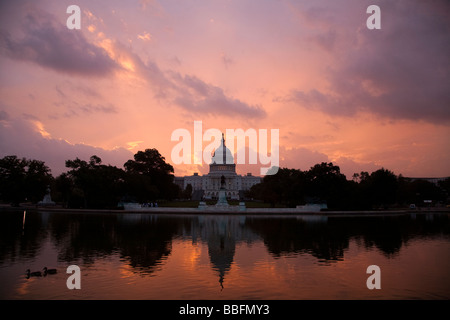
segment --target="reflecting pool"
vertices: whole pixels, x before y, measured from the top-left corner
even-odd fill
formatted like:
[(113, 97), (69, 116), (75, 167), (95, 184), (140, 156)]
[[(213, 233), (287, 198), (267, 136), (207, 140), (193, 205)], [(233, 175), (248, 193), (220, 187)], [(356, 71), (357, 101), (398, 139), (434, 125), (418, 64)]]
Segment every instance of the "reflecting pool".
[[(288, 300), (307, 299), (450, 299), (450, 220), (448, 213), (423, 213), (398, 215), (360, 216), (289, 215), (289, 216), (161, 214), (45, 212), (27, 211), (25, 217), (23, 211), (9, 212), (0, 212), (0, 299), (162, 299), (166, 300), (191, 299), (284, 299)], [(69, 265), (79, 265), (81, 290), (69, 290), (66, 283), (71, 274), (65, 273)], [(381, 289), (369, 290), (366, 283), (370, 275), (366, 272), (369, 265), (379, 265)], [(57, 269), (57, 274), (27, 277), (26, 270), (41, 271), (45, 267)]]

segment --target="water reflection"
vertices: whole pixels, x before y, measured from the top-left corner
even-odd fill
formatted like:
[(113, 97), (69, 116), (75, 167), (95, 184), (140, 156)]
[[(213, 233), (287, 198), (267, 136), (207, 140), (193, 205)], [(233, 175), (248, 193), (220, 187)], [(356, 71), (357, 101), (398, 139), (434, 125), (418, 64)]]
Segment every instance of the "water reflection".
[(246, 228), (245, 224), (246, 220), (245, 216), (210, 216), (199, 216), (197, 220), (193, 219), (194, 228), (197, 232), (193, 237), (194, 241), (200, 240), (207, 243), (210, 261), (219, 278), (219, 283), (223, 290), (225, 275), (230, 270), (235, 254), (236, 244), (243, 241), (249, 243), (259, 239), (250, 229)]
[(152, 276), (164, 263), (172, 253), (172, 245), (174, 240), (190, 241), (194, 244), (203, 242), (207, 247), (210, 266), (216, 274), (221, 289), (226, 286), (227, 275), (232, 267), (238, 245), (262, 242), (271, 256), (277, 258), (285, 256), (306, 255), (314, 257), (318, 262), (333, 263), (345, 260), (350, 242), (354, 240), (365, 249), (376, 249), (388, 258), (393, 258), (400, 252), (401, 248), (414, 239), (439, 237), (450, 239), (449, 215), (445, 214), (432, 214), (398, 215), (379, 217), (289, 216), (284, 217), (223, 215), (179, 215), (125, 214), (34, 212), (27, 212), (25, 227), (22, 212), (1, 212), (2, 218), (0, 226), (0, 264), (13, 264), (18, 261), (31, 261), (40, 252), (45, 243), (51, 242), (57, 253), (58, 263), (89, 265), (100, 259), (110, 256), (119, 256), (121, 262), (129, 266), (129, 271), (144, 276)]
[(331, 260), (341, 260), (351, 238), (357, 238), (366, 248), (375, 247), (388, 256), (394, 255), (413, 238), (435, 236), (450, 236), (448, 214), (425, 214), (376, 217), (341, 217), (313, 216), (273, 217), (209, 215), (184, 215), (176, 216), (145, 214), (108, 214), (46, 213), (28, 212), (25, 227), (22, 231), (22, 215), (17, 213), (3, 212), (0, 228), (2, 243), (0, 247), (0, 260), (32, 257), (40, 248), (47, 235), (58, 249), (58, 259), (67, 262), (81, 261), (88, 264), (97, 258), (120, 252), (121, 257), (137, 270), (147, 272), (171, 252), (171, 242), (174, 237), (191, 238), (193, 243), (200, 241), (208, 243), (209, 253), (213, 265), (223, 272), (232, 261), (236, 242), (251, 242), (262, 239), (272, 255), (277, 256), (296, 253), (308, 253), (320, 259)]
[(134, 272), (145, 274), (151, 274), (161, 261), (171, 254), (171, 240), (175, 236), (178, 225), (169, 219), (159, 219), (153, 215), (132, 214), (128, 215), (102, 214), (52, 214), (51, 220), (52, 224), (51, 228), (53, 241), (59, 249), (58, 259), (65, 262), (74, 263), (81, 260), (83, 264), (93, 263), (97, 258), (119, 253), (121, 260), (129, 264)]

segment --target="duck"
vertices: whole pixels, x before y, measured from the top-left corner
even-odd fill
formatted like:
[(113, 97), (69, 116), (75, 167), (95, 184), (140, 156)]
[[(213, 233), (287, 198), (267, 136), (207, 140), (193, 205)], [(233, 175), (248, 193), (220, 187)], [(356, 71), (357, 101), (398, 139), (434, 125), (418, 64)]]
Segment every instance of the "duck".
[(27, 269), (26, 274), (27, 272), (27, 278), (32, 277), (41, 277), (42, 275), (43, 274), (39, 271), (31, 272), (30, 269)]
[(44, 274), (45, 277), (48, 274), (56, 274), (57, 272), (57, 270), (55, 269), (49, 269), (46, 267), (43, 268)]

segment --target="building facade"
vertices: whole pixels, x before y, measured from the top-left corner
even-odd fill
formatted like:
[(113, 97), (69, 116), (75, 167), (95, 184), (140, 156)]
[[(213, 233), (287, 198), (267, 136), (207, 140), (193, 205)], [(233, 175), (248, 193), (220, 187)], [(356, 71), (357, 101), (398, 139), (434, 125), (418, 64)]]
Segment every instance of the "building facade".
[(225, 182), (224, 187), (226, 191), (227, 199), (232, 200), (241, 200), (244, 196), (244, 192), (250, 189), (252, 186), (261, 182), (261, 177), (254, 176), (249, 173), (244, 176), (236, 174), (236, 165), (232, 153), (225, 145), (225, 140), (222, 134), (222, 139), (220, 147), (215, 151), (212, 157), (209, 172), (208, 174), (202, 176), (195, 172), (193, 176), (175, 177), (175, 183), (179, 185), (184, 191), (190, 183), (193, 191), (192, 198), (198, 200), (213, 200), (218, 199), (218, 195), (222, 185), (222, 177)]

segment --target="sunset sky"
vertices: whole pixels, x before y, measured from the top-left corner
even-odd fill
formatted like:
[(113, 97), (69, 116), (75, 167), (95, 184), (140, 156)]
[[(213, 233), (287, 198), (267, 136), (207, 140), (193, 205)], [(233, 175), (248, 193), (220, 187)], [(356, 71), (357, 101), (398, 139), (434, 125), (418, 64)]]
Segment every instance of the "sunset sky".
[[(56, 1), (20, 1), (0, 1), (0, 157), (12, 154), (45, 161), (55, 176), (64, 171), (65, 160), (79, 158), (86, 160), (97, 154), (105, 163), (120, 167), (139, 150), (155, 148), (171, 163), (171, 150), (178, 143), (170, 140), (173, 130), (184, 128), (193, 133), (195, 121), (202, 121), (204, 129), (280, 129), (280, 166), (305, 170), (319, 162), (334, 162), (350, 180), (353, 173), (363, 171), (371, 172), (382, 167), (409, 177), (450, 177), (450, 5), (448, 1), (380, 0), (226, 0)], [(381, 30), (369, 30), (366, 25), (368, 5), (377, 4), (381, 10)], [(66, 25), (69, 15), (65, 10), (73, 3), (81, 8), (81, 30), (69, 30)], [(209, 172), (206, 165), (174, 165), (176, 176)], [(259, 172), (259, 167), (237, 166), (238, 173)]]

